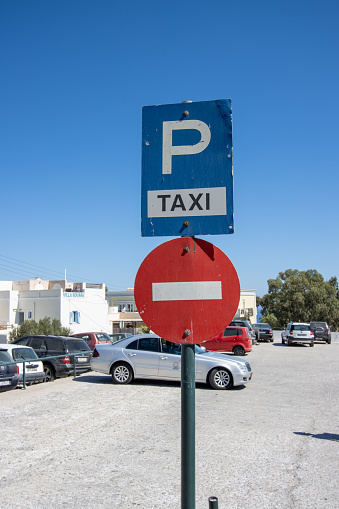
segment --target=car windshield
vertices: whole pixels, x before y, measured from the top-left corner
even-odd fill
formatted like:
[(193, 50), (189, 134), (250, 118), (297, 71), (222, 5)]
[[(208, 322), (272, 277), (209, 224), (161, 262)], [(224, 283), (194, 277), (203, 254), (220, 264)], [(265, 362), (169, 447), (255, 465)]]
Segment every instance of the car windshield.
[(38, 358), (35, 352), (32, 348), (16, 348), (12, 350), (13, 358), (15, 360), (31, 360), (36, 359)]

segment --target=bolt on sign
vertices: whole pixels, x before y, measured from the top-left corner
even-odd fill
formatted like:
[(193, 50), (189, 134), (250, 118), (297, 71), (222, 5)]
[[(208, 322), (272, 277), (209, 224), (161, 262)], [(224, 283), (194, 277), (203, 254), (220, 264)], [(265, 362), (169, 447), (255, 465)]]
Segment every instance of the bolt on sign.
[(143, 107), (142, 134), (142, 185), (141, 202), (142, 236), (188, 236), (208, 234), (234, 234), (233, 200), (233, 159), (232, 124), (232, 103), (230, 99)]
[(135, 300), (140, 316), (150, 329), (162, 337), (175, 343), (190, 344), (200, 343), (213, 337), (221, 331), (233, 318), (238, 308), (240, 297), (240, 285), (236, 270), (227, 256), (216, 246), (199, 238), (181, 237), (164, 243), (153, 250), (144, 260), (140, 266), (135, 280), (134, 291)]

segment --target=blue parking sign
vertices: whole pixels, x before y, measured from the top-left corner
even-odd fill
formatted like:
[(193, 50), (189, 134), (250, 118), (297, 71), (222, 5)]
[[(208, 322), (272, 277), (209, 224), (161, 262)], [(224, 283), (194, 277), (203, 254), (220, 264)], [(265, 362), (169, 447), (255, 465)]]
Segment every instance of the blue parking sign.
[(233, 155), (232, 132), (232, 104), (230, 99), (143, 107), (142, 124), (142, 185), (141, 202), (142, 236), (172, 236), (216, 234), (227, 234), (234, 233), (233, 197)]

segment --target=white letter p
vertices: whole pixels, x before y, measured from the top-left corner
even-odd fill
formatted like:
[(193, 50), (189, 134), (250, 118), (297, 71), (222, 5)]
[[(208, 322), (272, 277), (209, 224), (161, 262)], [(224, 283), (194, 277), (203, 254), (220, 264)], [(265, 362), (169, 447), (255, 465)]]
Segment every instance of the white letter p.
[[(211, 132), (206, 123), (198, 120), (186, 120), (182, 121), (171, 121), (163, 122), (163, 145), (162, 168), (162, 174), (172, 174), (172, 155), (186, 155), (199, 153), (206, 149), (210, 142), (211, 136)], [(191, 145), (186, 145), (172, 146), (172, 130), (182, 130), (184, 129), (194, 129), (199, 131), (201, 135), (201, 139), (197, 144)]]

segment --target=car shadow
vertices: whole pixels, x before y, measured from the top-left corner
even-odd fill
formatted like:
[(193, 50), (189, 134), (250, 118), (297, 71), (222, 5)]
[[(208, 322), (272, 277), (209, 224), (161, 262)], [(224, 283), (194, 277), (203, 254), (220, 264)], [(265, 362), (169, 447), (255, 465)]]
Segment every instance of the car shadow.
[(87, 375), (82, 375), (78, 376), (75, 378), (73, 378), (73, 381), (83, 383), (111, 384), (113, 382), (112, 381), (111, 377), (107, 375), (108, 376), (95, 375), (85, 374)]
[[(116, 386), (118, 384), (114, 384), (111, 377), (108, 375), (94, 375), (83, 375), (80, 377), (74, 378), (73, 381), (80, 383), (104, 384), (108, 384)], [(161, 387), (165, 386), (169, 387), (180, 388), (180, 381), (171, 381), (163, 380), (165, 381), (149, 380), (137, 379), (132, 381), (131, 385), (140, 386), (148, 386)], [(196, 382), (196, 390), (213, 390), (209, 385), (202, 383)], [(231, 387), (230, 391), (234, 391), (243, 390), (247, 386), (243, 385)]]
[(339, 434), (327, 433), (315, 434), (303, 432), (293, 432), (294, 434), (304, 436), (308, 436), (314, 438), (333, 441), (339, 442)]
[(306, 344), (296, 343), (289, 346), (287, 344), (279, 343), (272, 343), (273, 346), (280, 347), (289, 347), (287, 348), (295, 347), (293, 348), (299, 347), (304, 348), (309, 347), (309, 344)]

